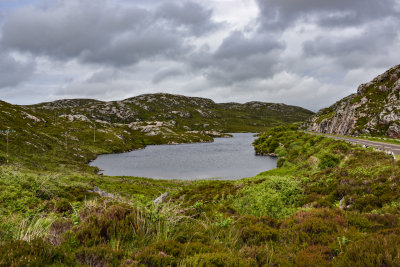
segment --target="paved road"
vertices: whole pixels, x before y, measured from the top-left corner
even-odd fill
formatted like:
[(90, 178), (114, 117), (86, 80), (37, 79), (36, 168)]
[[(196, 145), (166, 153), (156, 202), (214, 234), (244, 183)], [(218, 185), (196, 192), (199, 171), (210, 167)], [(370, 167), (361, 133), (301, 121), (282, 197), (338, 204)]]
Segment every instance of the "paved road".
[(356, 144), (363, 145), (367, 147), (374, 147), (378, 149), (383, 150), (387, 152), (392, 152), (396, 155), (400, 155), (400, 145), (390, 144), (381, 142), (373, 141), (362, 139), (351, 138), (343, 136), (335, 136), (327, 134), (316, 133), (312, 132), (306, 132), (308, 133), (318, 135), (322, 135), (335, 139), (339, 140), (343, 140), (350, 143)]

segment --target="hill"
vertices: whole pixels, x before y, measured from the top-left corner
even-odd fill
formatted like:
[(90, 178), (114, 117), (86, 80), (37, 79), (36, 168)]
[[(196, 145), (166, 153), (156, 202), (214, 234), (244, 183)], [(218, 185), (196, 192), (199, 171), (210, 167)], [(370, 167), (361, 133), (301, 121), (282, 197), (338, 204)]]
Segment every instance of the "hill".
[(128, 124), (153, 121), (174, 121), (176, 128), (192, 131), (195, 130), (200, 131), (213, 130), (221, 132), (240, 132), (244, 131), (257, 132), (266, 128), (284, 123), (290, 123), (303, 121), (313, 114), (311, 111), (299, 107), (282, 104), (255, 102), (251, 102), (243, 104), (235, 103), (216, 104), (213, 100), (204, 98), (159, 93), (157, 94), (147, 94), (118, 101), (105, 102), (88, 99), (80, 99), (62, 100), (30, 106), (28, 108), (54, 114), (61, 115), (83, 115), (92, 120), (100, 120), (112, 123), (117, 123)]
[(383, 73), (368, 83), (360, 85), (357, 92), (337, 102), (329, 108), (322, 109), (311, 118), (305, 126), (310, 131), (333, 134), (348, 135), (360, 135), (364, 134), (374, 136), (386, 136), (392, 138), (400, 138), (400, 64)]
[[(152, 144), (168, 144), (198, 142), (210, 142), (215, 137), (227, 136), (226, 132), (259, 132), (276, 125), (302, 121), (308, 118), (313, 112), (301, 108), (287, 105), (256, 102), (241, 104), (234, 103), (218, 104), (209, 99), (166, 94), (139, 95), (122, 101), (106, 102), (88, 99), (77, 99), (61, 100), (29, 106), (13, 105), (0, 101), (0, 130), (3, 136), (8, 128), (12, 130), (9, 136), (9, 155), (13, 162), (17, 162), (27, 167), (35, 169), (54, 169), (74, 166), (75, 169), (90, 168), (85, 164), (99, 154), (121, 152), (140, 148)], [(0, 163), (6, 162), (6, 138), (0, 138)]]
[[(284, 105), (253, 102), (245, 104), (228, 103), (217, 104), (210, 100), (159, 94), (142, 96), (117, 102), (104, 102), (86, 99), (63, 100), (31, 106), (19, 106), (0, 102), (0, 237), (0, 266), (269, 266), (399, 266), (400, 164), (390, 155), (327, 138), (299, 132), (296, 125), (270, 128), (254, 142), (255, 152), (261, 155), (275, 154), (279, 156), (278, 168), (253, 177), (234, 181), (200, 180), (196, 181), (156, 180), (137, 177), (111, 177), (99, 174), (85, 163), (99, 154), (115, 152), (144, 147), (149, 144), (212, 141), (213, 136), (221, 136), (225, 130), (247, 131), (257, 129), (265, 129), (274, 123), (283, 124), (296, 118), (295, 110), (301, 109)], [(3, 135), (9, 130), (10, 162), (6, 162), (6, 140)]]

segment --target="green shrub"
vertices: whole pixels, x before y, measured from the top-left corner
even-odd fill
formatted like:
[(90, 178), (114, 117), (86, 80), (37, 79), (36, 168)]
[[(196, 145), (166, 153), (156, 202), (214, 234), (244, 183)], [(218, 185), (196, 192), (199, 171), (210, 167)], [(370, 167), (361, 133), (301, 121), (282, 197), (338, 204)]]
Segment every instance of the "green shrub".
[(182, 262), (182, 266), (193, 267), (206, 267), (210, 266), (221, 267), (229, 266), (236, 267), (257, 266), (256, 261), (250, 258), (244, 259), (236, 255), (228, 253), (206, 253), (204, 254), (198, 254), (187, 258)]
[(296, 266), (302, 267), (313, 266), (328, 266), (330, 262), (329, 262), (333, 257), (335, 255), (329, 247), (321, 245), (312, 245), (314, 246), (310, 246), (305, 249), (301, 250), (297, 255), (296, 260)]
[(336, 142), (330, 147), (330, 151), (331, 150), (337, 153), (345, 153), (349, 151), (350, 149), (350, 145), (347, 143), (343, 141), (344, 142)]
[(340, 159), (338, 157), (331, 154), (323, 154), (320, 158), (319, 168), (322, 170), (329, 168), (332, 168), (336, 166), (340, 163)]
[(400, 235), (375, 235), (359, 241), (350, 243), (347, 247), (344, 253), (337, 257), (334, 262), (334, 266), (355, 266), (359, 267), (363, 266), (367, 267), (382, 266), (400, 266)]
[(95, 206), (88, 210), (81, 210), (82, 223), (74, 230), (77, 239), (81, 243), (88, 247), (95, 246), (109, 242), (113, 239), (117, 239), (123, 242), (132, 241), (139, 238), (144, 238), (153, 236), (157, 236), (158, 231), (163, 230), (157, 226), (164, 226), (162, 219), (155, 217), (150, 213), (146, 211), (131, 207), (125, 204), (118, 204), (103, 208)]
[(281, 236), (292, 244), (296, 244), (301, 246), (306, 245), (329, 245), (337, 242), (337, 237), (342, 235), (342, 232), (346, 226), (346, 222), (340, 211), (324, 208), (326, 209), (316, 209), (305, 212), (305, 211), (298, 212), (293, 216), (285, 220), (282, 225), (282, 231)]
[(19, 266), (23, 267), (28, 266), (34, 266), (55, 265), (63, 263), (63, 265), (67, 265), (74, 266), (73, 262), (70, 257), (59, 249), (54, 247), (40, 239), (35, 239), (34, 241), (28, 242), (20, 240), (4, 242), (5, 243), (0, 244), (0, 266)]
[(108, 266), (121, 266), (121, 262), (124, 256), (123, 253), (111, 250), (110, 248), (103, 246), (95, 247), (88, 248), (84, 247), (77, 250), (75, 254), (75, 259), (77, 263), (87, 266), (105, 267)]
[(136, 253), (135, 260), (138, 262), (147, 266), (175, 266), (185, 257), (191, 256), (196, 254), (205, 253), (210, 253), (218, 249), (201, 243), (195, 242), (190, 242), (183, 244), (173, 240), (168, 240), (166, 241), (158, 242), (150, 246), (145, 247), (141, 249)]
[(239, 234), (239, 238), (243, 244), (250, 245), (259, 245), (264, 244), (268, 241), (276, 241), (278, 238), (278, 231), (261, 223), (257, 223), (259, 224), (254, 224), (245, 226), (241, 229), (240, 230)]
[(275, 218), (284, 218), (294, 213), (295, 212), (303, 197), (303, 192), (299, 182), (289, 177), (272, 176), (260, 184), (244, 188), (240, 193), (240, 196), (235, 201), (235, 206), (240, 213), (245, 214), (250, 214), (256, 216), (264, 216), (266, 215)]
[(286, 159), (282, 157), (279, 157), (278, 161), (277, 162), (277, 166), (278, 168), (283, 167), (284, 163), (285, 163)]
[(257, 264), (257, 266), (270, 266), (272, 263), (273, 258), (274, 254), (274, 250), (272, 246), (273, 245), (267, 244), (266, 245), (256, 246), (244, 246), (240, 251), (240, 255), (245, 258), (249, 258), (254, 260)]
[(171, 255), (169, 255), (163, 251), (156, 249), (158, 248), (152, 247), (146, 247), (142, 249), (137, 253), (136, 254), (135, 259), (140, 263), (145, 265), (146, 266), (166, 266), (177, 265), (177, 262), (175, 258)]
[(345, 215), (346, 220), (350, 226), (353, 226), (363, 232), (368, 232), (373, 230), (375, 224), (371, 221), (365, 216), (359, 212), (346, 212)]

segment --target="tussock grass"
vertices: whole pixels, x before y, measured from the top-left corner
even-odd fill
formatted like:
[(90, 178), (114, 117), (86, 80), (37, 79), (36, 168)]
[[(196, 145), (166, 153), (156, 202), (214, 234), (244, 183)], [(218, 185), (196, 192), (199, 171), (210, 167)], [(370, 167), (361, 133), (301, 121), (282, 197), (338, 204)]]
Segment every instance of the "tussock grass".
[(54, 218), (48, 217), (38, 217), (36, 216), (30, 219), (23, 219), (20, 224), (18, 234), (16, 238), (16, 240), (21, 240), (29, 242), (35, 239), (42, 238), (46, 238), (48, 234), (49, 229), (51, 225), (55, 220)]

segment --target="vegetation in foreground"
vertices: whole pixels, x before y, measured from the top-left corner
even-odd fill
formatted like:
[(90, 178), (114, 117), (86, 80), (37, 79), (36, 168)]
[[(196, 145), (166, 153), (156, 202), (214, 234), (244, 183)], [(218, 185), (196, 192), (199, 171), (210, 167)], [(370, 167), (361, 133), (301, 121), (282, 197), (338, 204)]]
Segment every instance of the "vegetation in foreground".
[[(99, 176), (92, 172), (75, 170), (51, 172), (41, 169), (28, 169), (24, 166), (2, 164), (0, 170), (0, 265), (5, 266), (137, 266), (370, 266), (400, 266), (400, 229), (399, 224), (400, 202), (400, 164), (391, 157), (380, 152), (354, 146), (344, 142), (298, 132), (295, 127), (278, 127), (263, 134), (253, 143), (258, 154), (276, 153), (280, 156), (277, 169), (260, 174), (256, 177), (233, 181), (163, 181), (139, 178)], [(164, 192), (170, 192), (169, 198), (163, 203), (156, 204), (152, 201)], [(104, 198), (93, 191), (94, 185), (109, 194)]]

